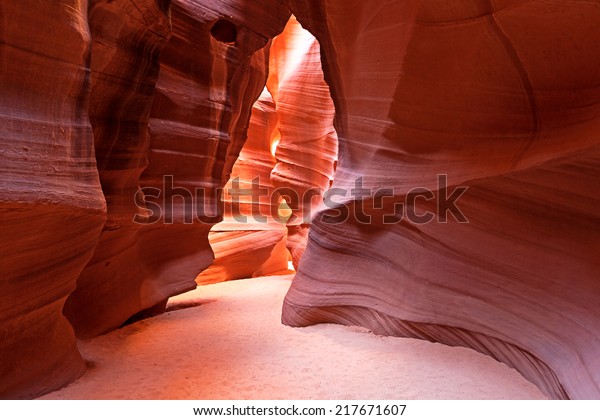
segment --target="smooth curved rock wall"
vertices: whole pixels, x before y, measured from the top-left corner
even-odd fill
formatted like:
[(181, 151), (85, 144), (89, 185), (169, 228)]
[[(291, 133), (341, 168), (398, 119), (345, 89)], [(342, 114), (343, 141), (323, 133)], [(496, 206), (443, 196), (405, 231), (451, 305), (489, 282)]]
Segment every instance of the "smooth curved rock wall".
[[(283, 321), (297, 327), (325, 321), (361, 325), (383, 334), (417, 337), (476, 349), (509, 363), (553, 398), (597, 398), (600, 394), (599, 269), (598, 166), (600, 155), (600, 68), (594, 64), (600, 59), (600, 33), (593, 29), (600, 16), (598, 3), (537, 1), (472, 2), (412, 1), (291, 1), (293, 14), (320, 40), (325, 72), (336, 107), (336, 127), (340, 140), (340, 156), (333, 187), (348, 192), (345, 198), (336, 197), (337, 207), (320, 213), (313, 222), (300, 269), (284, 302)], [(430, 211), (435, 221), (423, 224), (405, 218), (386, 224), (383, 218), (415, 195), (413, 188), (428, 188), (436, 197), (423, 196), (407, 209), (418, 216)], [(448, 200), (458, 186), (470, 187), (456, 203), (469, 223), (462, 223), (450, 213)], [(372, 199), (380, 188), (393, 189), (393, 197)], [(358, 178), (367, 193), (351, 195)], [(438, 186), (439, 174), (447, 175), (448, 187)], [(365, 208), (372, 219), (369, 224), (362, 214)]]
[(26, 0), (6, 0), (0, 6), (0, 236), (0, 354), (0, 398), (29, 398), (60, 388), (82, 374), (85, 366), (77, 350), (72, 327), (61, 313), (66, 298), (75, 288), (77, 278), (91, 257), (105, 219), (106, 207), (96, 169), (92, 131), (86, 112), (90, 77), (88, 65), (90, 56), (90, 35), (87, 23), (87, 2), (64, 0), (56, 2), (38, 2)]

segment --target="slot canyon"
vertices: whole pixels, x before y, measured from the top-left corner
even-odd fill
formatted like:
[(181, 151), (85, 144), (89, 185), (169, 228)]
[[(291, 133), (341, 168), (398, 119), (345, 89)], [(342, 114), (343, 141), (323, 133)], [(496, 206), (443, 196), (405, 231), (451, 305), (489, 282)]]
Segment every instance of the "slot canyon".
[[(97, 383), (105, 383), (107, 398), (337, 398), (600, 399), (600, 93), (600, 2), (575, 0), (345, 0), (1, 0), (0, 15), (0, 399), (98, 398)], [(147, 369), (135, 357), (155, 351), (168, 379), (231, 389), (230, 394), (195, 393), (152, 383), (124, 395), (105, 367), (112, 353), (114, 370)], [(437, 392), (425, 377), (413, 380), (432, 393), (408, 392), (400, 371), (420, 377), (452, 365), (457, 384), (480, 380), (473, 391)], [(267, 370), (290, 373), (283, 384), (268, 384)], [(226, 376), (248, 370), (240, 394)], [(123, 377), (122, 387), (140, 388), (139, 382)], [(184, 369), (200, 375), (189, 380)]]

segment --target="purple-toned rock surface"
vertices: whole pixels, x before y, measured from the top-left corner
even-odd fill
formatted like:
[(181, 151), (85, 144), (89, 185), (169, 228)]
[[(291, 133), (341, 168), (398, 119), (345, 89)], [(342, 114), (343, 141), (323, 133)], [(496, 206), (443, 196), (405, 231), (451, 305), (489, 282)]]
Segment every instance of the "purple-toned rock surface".
[[(284, 323), (301, 326), (322, 322), (362, 325), (378, 333), (414, 337), (473, 348), (513, 366), (553, 398), (598, 398), (600, 394), (600, 258), (599, 180), (600, 146), (600, 67), (600, 32), (594, 29), (600, 15), (600, 6), (595, 2), (443, 1), (290, 1), (292, 8), (299, 21), (316, 35), (323, 51), (325, 75), (332, 89), (340, 147), (339, 162), (333, 187), (347, 192), (346, 197), (336, 196), (337, 207), (318, 215), (311, 228), (307, 249), (283, 308)], [(414, 199), (414, 188), (428, 188), (435, 196), (423, 195), (394, 220), (394, 207)], [(452, 207), (456, 186), (470, 187), (455, 203), (468, 223)], [(373, 199), (377, 189), (391, 188), (393, 197)], [(428, 223), (417, 223), (427, 210), (434, 219)], [(439, 175), (445, 174), (449, 186), (438, 185)]]

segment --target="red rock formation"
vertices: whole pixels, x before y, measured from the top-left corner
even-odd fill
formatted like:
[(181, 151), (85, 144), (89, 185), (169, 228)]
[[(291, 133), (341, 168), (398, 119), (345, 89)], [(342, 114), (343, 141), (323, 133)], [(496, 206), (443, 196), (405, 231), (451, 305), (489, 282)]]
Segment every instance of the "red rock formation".
[(288, 253), (285, 246), (287, 231), (285, 223), (279, 220), (278, 211), (280, 198), (271, 182), (270, 174), (277, 161), (272, 154), (274, 137), (278, 121), (273, 100), (270, 93), (265, 89), (253, 107), (247, 139), (233, 168), (230, 180), (224, 190), (224, 221), (214, 226), (209, 236), (209, 240), (215, 255), (215, 261), (209, 268), (201, 273), (196, 280), (198, 284), (206, 284), (273, 274), (287, 270), (288, 264)]
[(291, 255), (293, 265), (296, 270), (306, 248), (310, 225), (308, 224), (300, 224), (298, 225), (288, 225), (287, 237), (286, 246), (289, 251)]
[[(0, 58), (1, 66), (0, 135), (3, 180), (0, 195), (3, 216), (2, 271), (0, 286), (1, 332), (0, 395), (4, 397), (30, 397), (61, 386), (81, 374), (84, 367), (76, 349), (72, 328), (62, 315), (63, 304), (76, 285), (76, 279), (92, 256), (64, 310), (82, 338), (114, 328), (133, 315), (163, 302), (170, 296), (195, 286), (194, 276), (211, 263), (212, 253), (206, 239), (210, 227), (221, 215), (214, 200), (197, 212), (216, 217), (189, 225), (181, 222), (192, 214), (186, 206), (165, 207), (137, 193), (138, 187), (157, 186), (167, 203), (179, 190), (164, 188), (162, 175), (173, 175), (174, 187), (204, 187), (210, 190), (222, 187), (243, 144), (251, 107), (266, 82), (267, 57), (264, 45), (285, 26), (290, 11), (276, 0), (261, 1), (259, 9), (234, 2), (176, 1), (172, 10), (173, 35), (161, 59), (162, 69), (158, 78), (158, 56), (170, 33), (168, 0), (91, 1), (88, 23), (88, 2), (63, 1), (44, 5), (9, 0), (0, 4)], [(109, 217), (94, 253), (94, 249), (106, 217), (107, 200)], [(92, 125), (98, 157), (97, 171), (92, 136)], [(132, 223), (133, 216), (143, 223), (138, 226)]]
[(140, 252), (140, 224), (134, 222), (134, 217), (138, 211), (134, 198), (139, 188), (140, 175), (147, 165), (149, 144), (148, 125), (159, 67), (159, 54), (170, 36), (170, 20), (165, 2), (152, 0), (138, 1), (121, 0), (117, 1), (95, 0), (90, 3), (89, 21), (92, 38), (91, 81), (89, 116), (93, 128), (98, 170), (108, 209), (107, 220), (92, 259), (78, 280), (75, 292), (70, 295), (65, 305), (64, 312), (80, 337), (91, 337), (117, 327), (135, 313), (147, 307), (140, 297), (140, 291), (152, 274)]
[[(167, 298), (195, 287), (194, 277), (212, 263), (213, 253), (208, 242), (209, 229), (221, 216), (215, 191), (223, 186), (244, 141), (251, 105), (262, 90), (266, 79), (267, 56), (263, 46), (285, 23), (287, 10), (273, 1), (267, 2), (278, 18), (256, 11), (234, 8), (236, 1), (216, 4), (185, 0), (173, 2), (170, 12), (165, 1), (110, 2), (100, 1), (93, 2), (90, 14), (94, 44), (92, 58), (93, 81), (90, 112), (96, 141), (102, 185), (109, 204), (109, 217), (93, 259), (79, 280), (77, 290), (68, 301), (65, 310), (80, 337), (90, 337), (117, 327), (134, 315), (162, 310)], [(231, 43), (226, 36), (235, 36)]]
[(38, 2), (31, 0), (3, 0), (0, 6), (0, 235), (0, 366), (0, 398), (23, 398), (36, 396), (58, 388), (78, 377), (84, 371), (84, 364), (77, 351), (72, 328), (62, 314), (63, 302), (74, 289), (77, 277), (91, 256), (105, 218), (106, 210), (95, 165), (92, 131), (86, 113), (89, 78), (89, 34), (86, 2), (63, 0), (59, 2)]
[(271, 176), (272, 182), (285, 197), (288, 204), (292, 210), (292, 215), (287, 224), (290, 231), (288, 247), (293, 257), (294, 266), (297, 267), (304, 248), (311, 218), (320, 204), (323, 191), (329, 188), (334, 169), (334, 163), (337, 158), (337, 135), (333, 126), (334, 108), (328, 86), (325, 82), (321, 65), (319, 42), (309, 32), (302, 28), (293, 15), (283, 33), (275, 38), (271, 47), (269, 79), (267, 85), (275, 101), (279, 123), (278, 130), (280, 135), (275, 154), (278, 163), (273, 170)]
[[(294, 15), (319, 38), (324, 54), (324, 69), (337, 108), (336, 125), (340, 139), (340, 155), (334, 186), (348, 195), (335, 197), (336, 209), (322, 212), (312, 224), (307, 251), (284, 305), (283, 321), (291, 326), (330, 322), (363, 325), (379, 333), (414, 337), (471, 347), (512, 365), (552, 397), (593, 398), (600, 397), (599, 273), (600, 232), (598, 228), (600, 141), (600, 67), (600, 33), (594, 29), (600, 17), (600, 8), (596, 2), (540, 2), (342, 1), (314, 2), (291, 0)], [(414, 187), (430, 188), (437, 197), (422, 196), (418, 201), (417, 216), (429, 210), (436, 220), (422, 225), (406, 219), (385, 225), (381, 216), (394, 213), (394, 203), (403, 203)], [(470, 223), (458, 223), (443, 201), (459, 184), (469, 187), (457, 203)], [(393, 197), (373, 203), (373, 195), (378, 188), (393, 188)], [(350, 195), (359, 176), (369, 193)], [(448, 189), (437, 186), (438, 174), (447, 174)], [(372, 219), (368, 225), (359, 208), (371, 209)], [(333, 213), (348, 208), (349, 218), (343, 221)]]
[[(216, 258), (215, 263), (197, 278), (198, 284), (273, 274), (287, 269), (288, 253), (282, 245), (286, 244), (292, 255), (293, 262), (296, 267), (305, 248), (311, 214), (319, 204), (322, 192), (329, 187), (333, 171), (333, 163), (337, 156), (337, 139), (333, 124), (334, 107), (321, 69), (319, 44), (314, 37), (300, 26), (293, 15), (283, 32), (274, 39), (270, 49), (268, 89), (254, 106), (248, 138), (234, 167), (232, 178), (226, 188), (225, 200), (226, 206), (225, 221), (214, 227), (210, 239)], [(258, 180), (254, 190), (263, 189), (260, 196), (251, 197), (245, 194), (237, 199), (241, 202), (234, 208), (229, 208), (232, 200), (227, 191), (252, 190), (252, 180)], [(277, 213), (277, 207), (289, 205), (294, 209), (285, 229), (285, 221)], [(283, 205), (280, 191), (287, 200)], [(249, 215), (259, 215), (263, 221)], [(310, 199), (306, 202), (301, 199), (305, 196)], [(249, 219), (240, 223), (240, 217)], [(275, 103), (269, 90), (275, 96)]]
[[(157, 85), (157, 93), (150, 121), (151, 148), (148, 167), (142, 176), (141, 186), (162, 189), (161, 202), (174, 203), (171, 209), (163, 208), (162, 217), (151, 219), (152, 223), (144, 226), (141, 241), (151, 269), (156, 274), (140, 295), (149, 307), (165, 298), (195, 287), (195, 277), (213, 262), (213, 253), (208, 242), (209, 229), (221, 216), (217, 190), (223, 188), (246, 138), (252, 105), (263, 90), (267, 74), (267, 41), (283, 29), (290, 12), (276, 0), (265, 1), (258, 7), (232, 0), (217, 3), (178, 1), (173, 3), (173, 36), (161, 58), (161, 71)], [(178, 195), (188, 195), (185, 191), (194, 192), (194, 206), (187, 206)], [(164, 189), (163, 177), (166, 173), (173, 176), (173, 188)], [(196, 218), (196, 223), (188, 223)]]
[[(269, 40), (282, 31), (289, 14), (286, 2), (322, 47), (291, 25), (273, 45), (273, 74), (268, 86), (275, 102), (281, 136), (272, 185), (290, 187), (290, 194), (328, 185), (334, 155), (331, 104), (318, 60), (322, 56), (324, 75), (332, 92), (341, 151), (330, 203), (313, 221), (307, 251), (283, 307), (283, 322), (293, 325), (333, 322), (366, 326), (377, 333), (407, 336), (471, 347), (512, 365), (552, 397), (600, 398), (600, 312), (599, 255), (600, 71), (600, 34), (596, 28), (600, 15), (598, 2), (447, 1), (261, 0), (255, 2), (174, 0), (170, 41), (168, 0), (96, 0), (88, 2), (4, 0), (0, 4), (0, 206), (2, 230), (0, 292), (0, 397), (31, 397), (62, 386), (83, 372), (72, 329), (61, 312), (68, 295), (65, 312), (82, 338), (114, 328), (134, 314), (157, 307), (173, 294), (195, 287), (194, 277), (212, 262), (207, 231), (222, 216), (216, 191), (226, 183), (245, 140), (252, 105), (265, 85)], [(291, 199), (289, 246), (297, 263), (307, 229), (303, 221), (320, 204)], [(260, 242), (275, 243), (281, 233), (273, 229)], [(470, 187), (451, 208), (457, 186)], [(256, 236), (244, 233), (239, 242), (244, 250)], [(196, 188), (214, 199), (197, 202)], [(429, 215), (435, 219), (426, 224), (416, 218)], [(133, 201), (139, 186), (147, 189)]]

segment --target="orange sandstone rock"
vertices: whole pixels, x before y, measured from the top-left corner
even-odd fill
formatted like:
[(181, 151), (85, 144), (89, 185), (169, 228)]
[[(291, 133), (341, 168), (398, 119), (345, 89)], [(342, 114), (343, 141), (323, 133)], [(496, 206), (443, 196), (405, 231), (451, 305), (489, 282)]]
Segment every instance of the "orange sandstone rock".
[(275, 100), (278, 119), (279, 138), (275, 154), (277, 162), (271, 174), (272, 182), (285, 197), (292, 213), (287, 225), (291, 232), (288, 248), (292, 254), (295, 268), (303, 251), (310, 222), (317, 209), (322, 203), (322, 195), (329, 187), (334, 171), (334, 163), (337, 158), (337, 136), (333, 124), (335, 110), (328, 86), (325, 82), (322, 69), (319, 42), (309, 32), (302, 28), (293, 15), (283, 33), (274, 39), (271, 50), (269, 79), (267, 85)]

